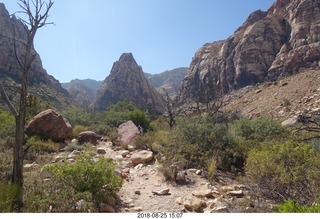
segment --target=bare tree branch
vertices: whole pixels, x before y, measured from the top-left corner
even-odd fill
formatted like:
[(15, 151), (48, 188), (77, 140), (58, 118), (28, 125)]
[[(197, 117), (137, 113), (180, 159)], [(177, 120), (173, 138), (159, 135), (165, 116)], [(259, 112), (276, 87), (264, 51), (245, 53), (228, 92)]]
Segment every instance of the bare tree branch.
[(25, 154), (28, 151), (29, 147), (25, 148), (23, 146), (25, 141), (24, 136), (25, 121), (27, 108), (27, 100), (29, 76), (32, 64), (36, 57), (36, 53), (34, 50), (34, 39), (38, 29), (48, 24), (47, 20), (49, 16), (49, 12), (53, 4), (51, 0), (47, 4), (42, 0), (18, 0), (18, 4), (23, 11), (18, 12), (26, 15), (29, 21), (19, 18), (26, 33), (26, 37), (25, 42), (21, 42), (16, 35), (17, 29), (16, 25), (13, 28), (13, 41), (15, 57), (18, 64), (21, 70), (21, 87), (20, 92), (19, 111), (16, 110), (6, 94), (2, 84), (0, 84), (0, 92), (2, 97), (8, 106), (10, 110), (15, 116), (16, 121), (15, 140), (15, 145), (13, 149), (13, 167), (12, 182), (17, 188), (17, 192), (14, 199), (13, 204), (14, 209), (18, 211), (22, 210), (23, 192), (23, 162)]
[(10, 100), (5, 91), (2, 83), (0, 83), (0, 92), (3, 99), (9, 108), (12, 114), (16, 117), (18, 116), (18, 113), (16, 109)]

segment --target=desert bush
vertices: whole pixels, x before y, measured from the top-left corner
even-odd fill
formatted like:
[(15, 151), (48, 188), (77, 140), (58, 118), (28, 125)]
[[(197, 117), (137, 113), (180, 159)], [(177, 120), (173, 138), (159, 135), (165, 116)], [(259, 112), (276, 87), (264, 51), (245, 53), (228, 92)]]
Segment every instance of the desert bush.
[(14, 186), (9, 184), (3, 183), (0, 182), (0, 213), (5, 213), (12, 212), (12, 204), (15, 196), (17, 192), (17, 188)]
[(83, 144), (81, 145), (73, 143), (71, 143), (67, 145), (64, 149), (66, 151), (71, 152), (75, 150), (79, 151), (83, 151), (85, 147)]
[(161, 117), (158, 117), (150, 123), (150, 129), (151, 131), (164, 130), (169, 131), (170, 129), (170, 127), (168, 123), (164, 117), (163, 116), (159, 116)]
[(165, 145), (169, 144), (170, 140), (170, 132), (163, 130), (159, 130), (157, 131), (151, 131), (138, 136), (135, 140), (134, 144), (135, 144), (137, 148), (142, 149), (151, 149), (154, 153), (158, 153), (162, 146)]
[(285, 200), (285, 203), (276, 206), (278, 212), (283, 213), (320, 213), (320, 205), (313, 205), (309, 206), (301, 205), (298, 203), (290, 199), (289, 200)]
[(217, 169), (217, 164), (216, 160), (213, 159), (209, 161), (208, 164), (208, 169), (207, 167), (208, 173), (208, 179), (211, 183), (213, 179)]
[(297, 143), (290, 141), (286, 142), (271, 145), (265, 144), (263, 148), (258, 150), (254, 149), (249, 152), (246, 164), (246, 170), (247, 174), (253, 182), (256, 182), (265, 194), (274, 198), (285, 199), (291, 199), (301, 204), (309, 205), (313, 202), (316, 201), (320, 193), (320, 174), (319, 170), (320, 166), (320, 156), (310, 144)]
[(52, 141), (53, 140), (47, 139), (49, 140), (44, 140), (37, 136), (34, 136), (27, 139), (25, 147), (29, 148), (25, 156), (25, 159), (34, 161), (39, 155), (42, 155), (48, 153), (53, 153), (59, 151), (59, 144)]
[(188, 167), (202, 168), (207, 166), (208, 160), (215, 159), (217, 163), (218, 168), (226, 170), (230, 170), (239, 168), (242, 169), (243, 161), (242, 153), (230, 134), (229, 133), (229, 129), (227, 124), (218, 122), (216, 119), (209, 116), (201, 116), (193, 118), (179, 120), (179, 122), (172, 132), (172, 140), (177, 147), (183, 148), (184, 144), (193, 145), (198, 149), (190, 154), (187, 151), (183, 150), (188, 161), (187, 163)]
[(4, 150), (0, 152), (0, 182), (7, 183), (11, 180), (12, 169), (13, 159), (13, 150), (11, 149), (4, 149)]
[(68, 186), (73, 186), (78, 193), (90, 192), (92, 195), (94, 203), (98, 204), (102, 202), (111, 203), (114, 201), (116, 194), (122, 186), (122, 179), (114, 174), (115, 165), (112, 161), (108, 161), (101, 157), (97, 162), (93, 161), (92, 156), (85, 154), (79, 157), (74, 164), (58, 164), (47, 166), (45, 169), (53, 173), (55, 177), (64, 181)]
[(44, 101), (40, 98), (42, 97), (38, 97), (31, 94), (30, 93), (27, 97), (27, 104), (26, 113), (27, 113), (26, 117), (27, 121), (33, 120), (32, 119), (32, 118), (42, 111), (46, 110), (46, 109), (50, 108), (50, 104), (43, 102)]
[(239, 146), (234, 141), (232, 136), (229, 132), (229, 127), (227, 123), (223, 123), (222, 121), (210, 116), (198, 116), (200, 117), (186, 118), (180, 118), (177, 124), (168, 135), (167, 140), (161, 144), (160, 151), (159, 160), (162, 165), (162, 169), (167, 178), (171, 178), (178, 171), (187, 168), (196, 168), (203, 169), (210, 172), (210, 176), (213, 176), (214, 172), (218, 169), (229, 171), (237, 171), (242, 170), (244, 163), (244, 155)]
[[(166, 179), (171, 180), (175, 180), (177, 173), (182, 170), (186, 168), (187, 164), (187, 159), (188, 155), (192, 154), (193, 151), (196, 151), (196, 147), (192, 145), (185, 145), (185, 148), (177, 147), (171, 142), (167, 144), (166, 144), (161, 147), (160, 154), (158, 157), (158, 160), (161, 165), (160, 170), (163, 174)], [(188, 151), (187, 155), (186, 151)]]
[(127, 101), (126, 100), (118, 103), (109, 107), (103, 114), (103, 118), (106, 125), (107, 124), (111, 127), (117, 127), (121, 124), (129, 120), (130, 119), (129, 114), (129, 112), (133, 111), (138, 108), (137, 107), (133, 102)]
[[(44, 213), (55, 212), (64, 213), (87, 212), (97, 212), (98, 210), (97, 206), (93, 202), (92, 194), (89, 192), (85, 192), (81, 193), (76, 191), (76, 189), (61, 178), (54, 177), (48, 181), (45, 182), (34, 176), (29, 183), (27, 180), (25, 187), (25, 194), (23, 211), (30, 213)], [(80, 206), (79, 205), (80, 202), (85, 203)]]
[(14, 143), (15, 129), (15, 119), (13, 115), (8, 112), (4, 111), (0, 111), (0, 147), (12, 147)]
[(88, 129), (89, 130), (93, 131), (99, 135), (102, 135), (107, 136), (114, 131), (115, 127), (112, 127), (108, 125), (106, 125), (101, 122), (100, 123), (96, 123), (89, 126)]
[(73, 129), (73, 134), (74, 138), (78, 138), (79, 134), (82, 132), (87, 130), (88, 129), (84, 126), (80, 125), (75, 125)]
[(75, 107), (66, 110), (60, 113), (68, 120), (72, 127), (74, 127), (77, 125), (81, 125), (87, 127), (94, 123), (92, 113), (87, 112), (78, 108), (75, 108)]
[(266, 116), (262, 116), (251, 120), (246, 118), (242, 118), (238, 120), (235, 120), (233, 124), (233, 130), (235, 135), (243, 137), (247, 140), (255, 140), (260, 141), (276, 139), (283, 137), (286, 132), (286, 130), (282, 127), (280, 123), (275, 121), (271, 118)]
[(142, 127), (143, 132), (147, 132), (149, 129), (150, 124), (151, 120), (148, 117), (142, 110), (138, 109), (134, 109), (133, 111), (128, 112), (128, 117), (132, 120), (135, 125), (139, 127), (139, 126)]

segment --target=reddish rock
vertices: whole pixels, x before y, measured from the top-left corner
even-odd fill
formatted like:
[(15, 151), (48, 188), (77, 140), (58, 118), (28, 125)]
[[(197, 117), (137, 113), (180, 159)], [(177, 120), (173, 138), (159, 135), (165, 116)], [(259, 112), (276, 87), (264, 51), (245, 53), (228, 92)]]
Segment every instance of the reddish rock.
[(140, 132), (136, 125), (130, 120), (122, 124), (118, 127), (119, 140), (125, 144), (128, 144), (133, 143), (136, 137), (140, 135)]
[(97, 140), (101, 139), (101, 136), (97, 135), (95, 132), (91, 131), (84, 131), (80, 133), (79, 134), (78, 140), (79, 144), (82, 144), (86, 142), (89, 142), (94, 145), (97, 145)]
[(33, 118), (26, 127), (26, 134), (29, 136), (38, 135), (52, 140), (56, 142), (62, 142), (66, 140), (72, 139), (73, 135), (72, 128), (68, 121), (55, 111), (51, 109), (49, 109), (40, 113)]

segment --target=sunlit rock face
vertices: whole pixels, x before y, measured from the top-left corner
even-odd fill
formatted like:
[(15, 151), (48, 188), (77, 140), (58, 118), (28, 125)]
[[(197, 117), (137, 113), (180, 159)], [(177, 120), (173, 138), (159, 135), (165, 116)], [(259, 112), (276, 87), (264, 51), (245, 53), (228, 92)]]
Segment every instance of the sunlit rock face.
[(104, 111), (110, 106), (119, 102), (123, 100), (127, 100), (131, 101), (135, 103), (140, 107), (149, 109), (156, 112), (161, 112), (162, 110), (161, 104), (162, 100), (160, 96), (157, 92), (154, 87), (151, 86), (145, 76), (141, 67), (136, 62), (132, 54), (130, 53), (125, 53), (121, 55), (119, 60), (114, 63), (110, 73), (104, 81), (97, 93), (97, 97), (93, 105), (93, 109), (99, 111)]
[(252, 84), (269, 80), (276, 80), (280, 77), (295, 74), (307, 69), (320, 69), (320, 12), (320, 1), (298, 0), (278, 0), (271, 6), (267, 12), (259, 11), (253, 12), (244, 23), (235, 33), (225, 40), (215, 42), (206, 44), (198, 50), (192, 60), (187, 74), (182, 83), (179, 100), (193, 99), (199, 95), (199, 91), (206, 90), (209, 94), (214, 95), (214, 91), (219, 90), (225, 93)]

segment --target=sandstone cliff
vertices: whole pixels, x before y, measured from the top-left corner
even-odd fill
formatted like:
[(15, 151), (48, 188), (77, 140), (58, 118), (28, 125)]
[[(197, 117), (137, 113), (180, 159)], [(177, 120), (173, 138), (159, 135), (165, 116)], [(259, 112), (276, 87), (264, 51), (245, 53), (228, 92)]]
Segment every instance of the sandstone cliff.
[[(22, 22), (14, 16), (10, 16), (9, 12), (6, 9), (4, 4), (0, 3), (0, 68), (0, 79), (3, 80), (6, 78), (14, 79), (13, 80), (18, 83), (20, 82), (20, 71), (18, 63), (15, 55), (14, 44), (14, 36), (16, 37), (18, 42), (24, 42), (26, 39), (26, 34)], [(35, 95), (40, 96), (44, 99), (51, 100), (51, 102), (58, 93), (62, 97), (66, 98), (69, 96), (68, 93), (53, 76), (47, 74), (46, 70), (43, 68), (41, 60), (39, 54), (34, 50), (36, 57), (33, 62), (30, 72), (29, 77), (29, 82), (31, 86), (41, 87), (46, 86), (46, 92), (42, 92), (43, 89), (37, 89)], [(23, 48), (20, 44), (16, 44), (17, 46), (17, 52), (20, 55)], [(52, 93), (45, 93), (52, 90)], [(16, 32), (14, 32), (14, 28), (16, 28)]]
[(105, 80), (100, 88), (97, 93), (97, 97), (94, 102), (93, 109), (101, 111), (106, 110), (110, 106), (120, 101), (124, 100), (128, 100), (136, 103), (139, 107), (151, 109), (151, 110), (160, 113), (162, 109), (161, 105), (162, 101), (160, 96), (155, 89), (155, 88), (150, 85), (145, 76), (141, 67), (136, 62), (131, 53), (124, 53), (117, 62), (114, 63), (109, 76)]
[(68, 83), (63, 83), (61, 84), (69, 93), (71, 97), (77, 104), (79, 106), (85, 109), (89, 109), (89, 107), (93, 102), (96, 97), (97, 92), (99, 88), (102, 84), (102, 81), (98, 81), (90, 79), (81, 80), (77, 79), (75, 79)]
[(184, 67), (180, 67), (182, 68), (177, 68), (172, 70), (168, 70), (164, 72), (157, 74), (151, 74), (145, 73), (146, 76), (150, 84), (155, 87), (157, 91), (161, 94), (164, 94), (164, 89), (169, 95), (173, 100), (176, 97), (179, 92), (179, 88), (183, 79), (186, 75), (188, 68)]
[[(205, 90), (212, 100), (217, 90), (226, 93), (250, 84), (271, 80), (276, 80), (280, 77), (295, 74), (307, 69), (320, 69), (320, 61), (320, 0), (277, 0), (270, 8), (267, 12), (257, 11), (252, 13), (240, 28), (232, 35), (228, 39), (206, 44), (198, 50), (193, 58), (189, 68), (188, 73), (182, 83), (179, 99), (181, 102), (187, 99), (192, 99), (199, 98), (199, 91)], [(205, 101), (204, 97), (200, 97), (201, 101)]]

